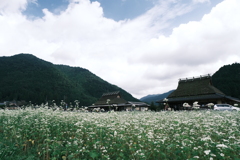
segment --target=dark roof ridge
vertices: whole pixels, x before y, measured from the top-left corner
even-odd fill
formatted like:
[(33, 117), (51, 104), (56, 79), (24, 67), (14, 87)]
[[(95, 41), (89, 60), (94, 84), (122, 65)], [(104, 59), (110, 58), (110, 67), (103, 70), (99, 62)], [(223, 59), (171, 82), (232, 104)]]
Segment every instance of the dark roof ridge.
[(182, 78), (179, 79), (179, 84), (180, 82), (184, 82), (198, 80), (209, 78), (211, 78), (211, 75), (209, 74), (205, 74), (207, 75), (201, 75), (196, 77)]
[(121, 92), (119, 91), (115, 91), (113, 92), (103, 93), (102, 97), (105, 96), (117, 95)]

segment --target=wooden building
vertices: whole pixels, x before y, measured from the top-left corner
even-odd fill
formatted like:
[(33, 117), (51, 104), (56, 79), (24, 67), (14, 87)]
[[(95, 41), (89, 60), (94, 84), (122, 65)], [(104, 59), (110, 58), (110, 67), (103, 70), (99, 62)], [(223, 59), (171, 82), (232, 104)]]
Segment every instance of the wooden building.
[(91, 110), (95, 108), (98, 108), (103, 109), (106, 111), (112, 110), (117, 111), (129, 111), (136, 110), (143, 111), (148, 110), (149, 105), (143, 102), (134, 102), (128, 101), (122, 98), (119, 90), (114, 92), (104, 93), (100, 99), (94, 104), (88, 107)]
[[(204, 76), (197, 77), (195, 78), (191, 78), (179, 79), (178, 86), (176, 90), (170, 94), (167, 98), (169, 106), (177, 110), (179, 109), (183, 109), (183, 103), (187, 103), (190, 105), (197, 101), (199, 105), (203, 107), (207, 104), (211, 103), (216, 104), (227, 103), (232, 105), (236, 103), (240, 103), (240, 100), (236, 98), (225, 95), (222, 91), (213, 86), (211, 77), (210, 75), (206, 75)], [(165, 103), (165, 101), (161, 100), (156, 102), (158, 103)]]

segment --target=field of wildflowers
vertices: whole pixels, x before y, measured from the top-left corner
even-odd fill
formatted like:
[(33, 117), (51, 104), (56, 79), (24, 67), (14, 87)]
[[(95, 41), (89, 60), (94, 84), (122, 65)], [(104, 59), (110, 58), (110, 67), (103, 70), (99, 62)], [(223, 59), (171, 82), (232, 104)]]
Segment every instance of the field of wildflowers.
[(165, 112), (116, 112), (94, 113), (72, 112), (49, 109), (45, 108), (31, 109), (27, 108), (22, 110), (0, 110), (0, 160), (6, 160), (14, 159), (22, 160), (31, 159), (50, 160), (106, 159), (127, 160), (131, 159), (138, 160), (168, 159), (177, 160), (189, 160), (204, 159), (212, 160), (216, 159), (221, 160), (240, 159), (240, 112), (199, 111)]

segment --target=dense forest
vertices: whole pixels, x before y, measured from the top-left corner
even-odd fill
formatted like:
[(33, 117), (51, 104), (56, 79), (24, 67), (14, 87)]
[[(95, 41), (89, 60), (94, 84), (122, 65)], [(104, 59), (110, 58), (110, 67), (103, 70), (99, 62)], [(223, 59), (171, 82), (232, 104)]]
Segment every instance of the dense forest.
[(225, 94), (228, 96), (233, 96), (231, 97), (239, 98), (240, 100), (240, 64), (238, 63), (234, 63), (230, 65), (226, 65), (220, 68), (217, 72), (213, 74), (212, 79), (213, 85), (220, 90)]
[(55, 65), (49, 62), (40, 59), (30, 54), (19, 54), (14, 56), (8, 57), (0, 57), (0, 73), (1, 77), (0, 82), (0, 102), (7, 101), (23, 101), (39, 104), (54, 100), (56, 103), (60, 103), (63, 100), (68, 103), (76, 100), (80, 101), (80, 105), (90, 105), (100, 98), (103, 93), (116, 91), (120, 91), (123, 98), (129, 101), (139, 101), (130, 94), (124, 90), (114, 85), (110, 84), (92, 73), (86, 69), (78, 67), (73, 67), (62, 65)]

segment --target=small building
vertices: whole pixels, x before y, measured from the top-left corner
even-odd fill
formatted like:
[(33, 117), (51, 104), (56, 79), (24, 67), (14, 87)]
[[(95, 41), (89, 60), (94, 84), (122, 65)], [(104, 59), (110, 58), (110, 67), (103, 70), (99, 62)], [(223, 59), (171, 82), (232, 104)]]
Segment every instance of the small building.
[[(183, 105), (184, 103), (188, 103), (190, 105), (197, 101), (199, 105), (203, 107), (207, 104), (211, 103), (216, 104), (227, 103), (232, 105), (235, 103), (240, 103), (240, 100), (236, 98), (225, 95), (222, 91), (213, 86), (211, 77), (208, 73), (208, 75), (197, 77), (188, 78), (180, 79), (179, 80), (177, 89), (173, 92), (167, 97), (167, 102), (171, 108), (173, 108), (176, 110), (183, 109)], [(156, 102), (159, 103), (165, 103), (165, 101), (164, 100), (160, 100)]]
[(112, 110), (117, 111), (129, 111), (136, 110), (143, 111), (148, 110), (149, 105), (143, 102), (136, 102), (128, 101), (122, 98), (119, 90), (114, 92), (104, 93), (100, 99), (94, 104), (88, 107), (91, 110), (95, 108), (98, 108), (103, 109), (106, 111)]

